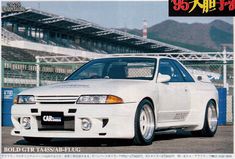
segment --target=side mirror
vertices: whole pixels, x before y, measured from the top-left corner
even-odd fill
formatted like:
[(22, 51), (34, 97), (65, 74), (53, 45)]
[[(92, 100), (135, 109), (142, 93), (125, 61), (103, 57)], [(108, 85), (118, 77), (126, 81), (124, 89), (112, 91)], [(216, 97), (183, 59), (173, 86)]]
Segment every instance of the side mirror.
[(158, 75), (157, 82), (157, 83), (161, 83), (168, 82), (172, 79), (171, 78), (169, 75), (159, 73)]

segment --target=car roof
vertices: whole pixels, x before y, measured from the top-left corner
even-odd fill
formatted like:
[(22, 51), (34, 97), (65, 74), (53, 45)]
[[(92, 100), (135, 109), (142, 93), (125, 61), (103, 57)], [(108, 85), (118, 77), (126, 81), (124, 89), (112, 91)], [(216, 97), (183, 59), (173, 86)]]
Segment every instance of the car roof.
[(172, 59), (176, 60), (178, 59), (168, 57), (166, 56), (149, 56), (143, 55), (145, 56), (141, 56), (137, 55), (139, 56), (127, 55), (120, 55), (116, 56), (116, 55), (111, 56), (113, 55), (105, 57), (99, 58), (96, 59), (105, 59), (120, 58), (147, 58), (160, 59), (164, 58), (164, 59), (168, 58), (166, 59)]

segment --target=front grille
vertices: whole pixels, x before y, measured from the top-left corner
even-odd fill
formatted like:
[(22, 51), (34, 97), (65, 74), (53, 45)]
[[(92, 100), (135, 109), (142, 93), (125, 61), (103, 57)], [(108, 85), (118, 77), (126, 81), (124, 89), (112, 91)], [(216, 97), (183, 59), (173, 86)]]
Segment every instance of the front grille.
[(36, 102), (42, 104), (75, 104), (79, 96), (36, 96)]
[(41, 122), (41, 116), (37, 116), (36, 118), (38, 126), (38, 130), (41, 131), (51, 131), (49, 130), (54, 131), (52, 130), (57, 131), (55, 130), (64, 131), (74, 131), (75, 124), (74, 117), (75, 116), (65, 116), (64, 119), (64, 125), (42, 125)]

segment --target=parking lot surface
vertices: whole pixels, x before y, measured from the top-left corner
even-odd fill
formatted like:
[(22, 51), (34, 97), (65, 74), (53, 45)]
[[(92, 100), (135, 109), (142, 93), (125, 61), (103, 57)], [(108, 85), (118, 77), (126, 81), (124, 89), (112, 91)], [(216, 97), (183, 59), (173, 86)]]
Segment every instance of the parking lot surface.
[(233, 153), (233, 126), (219, 126), (217, 132), (215, 136), (211, 138), (193, 137), (190, 132), (179, 131), (165, 132), (160, 132), (156, 133), (154, 141), (152, 145), (144, 146), (140, 146), (132, 145), (131, 141), (123, 140), (109, 140), (91, 139), (87, 140), (71, 139), (53, 139), (49, 144), (43, 145), (32, 145), (28, 143), (21, 137), (10, 136), (11, 127), (2, 127), (2, 152), (8, 153), (15, 152), (38, 152), (57, 152), (94, 153)]

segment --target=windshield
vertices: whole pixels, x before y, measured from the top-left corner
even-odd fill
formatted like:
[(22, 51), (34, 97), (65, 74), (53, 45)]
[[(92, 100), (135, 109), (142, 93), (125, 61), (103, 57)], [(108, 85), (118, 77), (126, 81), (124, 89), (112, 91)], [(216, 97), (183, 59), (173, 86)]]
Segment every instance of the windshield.
[(126, 57), (124, 58), (109, 58), (93, 60), (83, 66), (77, 70), (66, 79), (67, 80), (74, 80), (93, 79), (129, 79), (148, 80), (152, 80), (154, 77), (156, 65), (156, 59), (152, 58), (136, 58)]

